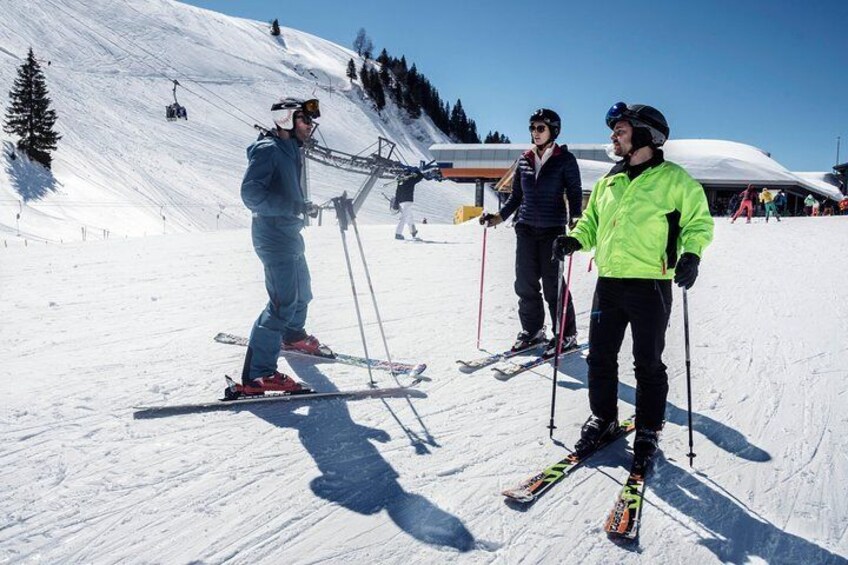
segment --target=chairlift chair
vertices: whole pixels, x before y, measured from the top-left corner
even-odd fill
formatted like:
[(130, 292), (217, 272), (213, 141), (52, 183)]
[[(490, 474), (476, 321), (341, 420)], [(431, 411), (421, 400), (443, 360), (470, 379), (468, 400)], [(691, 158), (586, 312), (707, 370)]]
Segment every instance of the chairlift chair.
[(187, 120), (187, 111), (185, 107), (179, 104), (176, 91), (178, 86), (181, 86), (177, 80), (173, 80), (173, 88), (172, 90), (174, 98), (174, 103), (166, 106), (166, 119), (169, 121), (175, 121), (180, 118)]

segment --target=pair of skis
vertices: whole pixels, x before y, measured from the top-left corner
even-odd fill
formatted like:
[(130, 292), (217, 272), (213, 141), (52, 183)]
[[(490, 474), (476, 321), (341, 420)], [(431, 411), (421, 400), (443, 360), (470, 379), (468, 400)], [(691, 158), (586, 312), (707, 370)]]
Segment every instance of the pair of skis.
[[(468, 373), (505, 361), (510, 361), (505, 365), (490, 368), (495, 373), (495, 377), (500, 380), (507, 380), (525, 372), (541, 366), (554, 359), (554, 354), (547, 355), (542, 352), (547, 345), (543, 343), (516, 351), (510, 350), (481, 357), (476, 359), (456, 361), (461, 372)], [(582, 344), (561, 352), (560, 359), (568, 355), (588, 349), (588, 344)], [(521, 362), (511, 361), (516, 357), (528, 354), (536, 354), (529, 359)]]
[[(410, 363), (394, 362), (390, 363), (386, 360), (372, 359), (341, 353), (335, 353), (331, 356), (315, 355), (296, 350), (288, 349), (281, 345), (281, 355), (288, 355), (297, 356), (318, 361), (336, 362), (359, 367), (391, 372), (396, 375), (409, 377), (417, 381), (430, 380), (422, 375), (428, 366), (424, 363)], [(249, 340), (245, 337), (222, 332), (215, 336), (215, 341), (220, 343), (247, 347)]]
[[(618, 430), (603, 440), (594, 449), (580, 453), (571, 453), (556, 463), (523, 481), (514, 487), (502, 491), (502, 495), (512, 504), (530, 505), (556, 484), (571, 474), (594, 455), (623, 437), (627, 436), (635, 430), (635, 415), (619, 423)], [(645, 481), (650, 465), (649, 461), (634, 461), (627, 480), (605, 522), (605, 531), (611, 539), (624, 540), (634, 540), (638, 537), (645, 486)]]
[(422, 391), (405, 386), (386, 388), (371, 388), (354, 390), (321, 392), (308, 391), (296, 393), (282, 393), (268, 392), (263, 395), (240, 396), (228, 398), (227, 391), (235, 389), (235, 383), (230, 377), (226, 375), (227, 387), (224, 394), (225, 398), (207, 402), (153, 406), (140, 406), (135, 408), (134, 419), (146, 419), (186, 414), (237, 409), (245, 406), (284, 402), (298, 402), (318, 400), (335, 399), (357, 400), (371, 398), (399, 398), (403, 397), (426, 398), (426, 394)]
[[(319, 361), (337, 362), (365, 368), (369, 367), (413, 379), (409, 384), (390, 388), (369, 388), (354, 390), (316, 392), (308, 389), (296, 393), (268, 392), (262, 395), (244, 395), (237, 392), (237, 385), (229, 376), (225, 376), (227, 385), (224, 391), (224, 398), (208, 402), (151, 406), (139, 406), (135, 408), (134, 417), (139, 419), (163, 417), (184, 414), (225, 410), (251, 405), (282, 402), (308, 401), (338, 398), (349, 400), (372, 398), (391, 398), (404, 397), (425, 398), (426, 394), (418, 390), (410, 388), (430, 378), (421, 375), (426, 368), (426, 363), (411, 364), (368, 359), (351, 355), (335, 353), (331, 356), (314, 355), (299, 351), (281, 348), (281, 355), (294, 355)], [(231, 345), (248, 346), (248, 339), (234, 334), (220, 333), (214, 337), (217, 342)]]

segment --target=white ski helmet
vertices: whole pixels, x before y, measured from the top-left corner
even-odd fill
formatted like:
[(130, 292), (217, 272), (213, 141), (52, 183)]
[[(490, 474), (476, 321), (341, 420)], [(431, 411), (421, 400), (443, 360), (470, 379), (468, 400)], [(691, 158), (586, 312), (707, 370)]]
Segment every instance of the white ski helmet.
[(294, 119), (299, 112), (308, 118), (310, 122), (320, 116), (319, 100), (315, 99), (306, 100), (290, 97), (286, 97), (281, 99), (272, 105), (271, 110), (275, 124), (281, 129), (286, 130), (294, 129)]

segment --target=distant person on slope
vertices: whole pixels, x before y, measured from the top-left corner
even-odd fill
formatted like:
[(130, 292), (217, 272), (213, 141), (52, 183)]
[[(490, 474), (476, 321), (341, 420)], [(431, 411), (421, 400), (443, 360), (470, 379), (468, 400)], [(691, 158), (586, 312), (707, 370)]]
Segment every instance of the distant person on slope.
[(741, 201), (738, 209), (734, 215), (733, 215), (731, 223), (735, 222), (742, 212), (747, 210), (747, 219), (746, 223), (751, 223), (751, 219), (753, 214), (755, 201), (757, 197), (757, 192), (753, 185), (749, 184), (747, 188), (742, 192), (740, 194)]
[(774, 197), (767, 187), (764, 187), (759, 196), (760, 202), (764, 203), (765, 213), (765, 221), (768, 222), (770, 215), (774, 215), (779, 223), (780, 221), (780, 216), (777, 211), (774, 201)]
[(727, 208), (726, 215), (732, 216), (738, 208), (740, 199), (740, 196), (737, 194), (733, 194), (729, 200)]
[(252, 239), (255, 251), (263, 263), (269, 302), (253, 325), (242, 375), (243, 394), (261, 394), (268, 391), (302, 392), (303, 387), (288, 376), (277, 371), (277, 361), (282, 343), (287, 348), (322, 356), (332, 356), (332, 352), (304, 330), (308, 305), (312, 297), (310, 276), (305, 256), (305, 245), (300, 232), (305, 224), (305, 214), (314, 213), (315, 207), (305, 199), (300, 177), (304, 166), (302, 146), (312, 133), (314, 119), (320, 116), (318, 100), (286, 98), (272, 105), (275, 128), (264, 134), (247, 149), (248, 165), (241, 187), (241, 198), (252, 214)]
[[(558, 236), (564, 233), (570, 217), (573, 223), (582, 213), (582, 186), (577, 161), (565, 144), (557, 145), (555, 141), (561, 130), (561, 120), (557, 113), (549, 109), (540, 109), (530, 116), (529, 126), (533, 147), (520, 157), (513, 179), (511, 194), (499, 212), (482, 214), (479, 222), (487, 227), (496, 226), (517, 211), (516, 231), (515, 291), (519, 298), (518, 311), (522, 329), (518, 335), (512, 350), (526, 349), (546, 341), (545, 314), (541, 290), (548, 305), (554, 335), (547, 347), (546, 354), (554, 354), (560, 320), (558, 311), (559, 263), (552, 255), (552, 244)], [(569, 291), (567, 306), (567, 318), (563, 339), (562, 352), (577, 346), (577, 335), (574, 305)]]
[(700, 258), (713, 237), (713, 224), (704, 190), (682, 167), (665, 160), (661, 147), (669, 137), (669, 127), (664, 116), (651, 106), (619, 103), (612, 106), (606, 116), (615, 154), (622, 158), (594, 187), (585, 212), (569, 236), (561, 236), (556, 243), (556, 255), (561, 258), (580, 250), (595, 250), (598, 279), (593, 300), (589, 334), (588, 383), (591, 415), (581, 429), (581, 436), (574, 449), (579, 453), (591, 451), (617, 429), (618, 356), (627, 326), (631, 327), (636, 384), (636, 436), (634, 442), (634, 462), (649, 462), (656, 450), (665, 415), (668, 386), (668, 376), (662, 358), (672, 302), (672, 281), (687, 289), (692, 287), (697, 277)]
[(813, 208), (814, 204), (819, 204), (815, 198), (812, 194), (808, 194), (808, 195), (804, 200), (804, 211), (805, 215), (809, 216), (813, 216)]
[(786, 213), (787, 198), (785, 193), (783, 189), (780, 189), (774, 199), (774, 203), (780, 215), (785, 215)]
[(811, 206), (812, 210), (812, 216), (818, 216), (820, 215), (820, 211), (821, 203), (814, 197), (812, 197), (812, 202)]
[(403, 231), (405, 225), (408, 225), (411, 237), (415, 238), (418, 232), (415, 226), (413, 216), (414, 193), (416, 184), (422, 180), (424, 176), (420, 170), (415, 169), (398, 178), (395, 197), (395, 201), (400, 213), (400, 217), (396, 229), (395, 239), (400, 240), (404, 240)]

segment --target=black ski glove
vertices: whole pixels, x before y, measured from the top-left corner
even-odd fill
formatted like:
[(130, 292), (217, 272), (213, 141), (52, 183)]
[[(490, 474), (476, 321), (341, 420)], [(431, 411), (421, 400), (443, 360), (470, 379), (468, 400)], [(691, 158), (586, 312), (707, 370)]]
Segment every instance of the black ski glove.
[(487, 227), (493, 227), (498, 225), (503, 221), (499, 214), (484, 213), (480, 216), (479, 223)]
[(302, 213), (309, 216), (313, 218), (317, 218), (320, 211), (320, 207), (314, 204), (310, 201), (304, 201)]
[(554, 243), (552, 253), (557, 260), (562, 261), (573, 253), (582, 249), (581, 243), (574, 237), (563, 235), (559, 235)]
[(578, 222), (581, 218), (581, 216), (577, 216), (571, 218), (568, 225), (570, 231), (574, 230)]
[(688, 290), (693, 286), (698, 275), (698, 269), (700, 261), (699, 257), (692, 253), (686, 252), (681, 255), (676, 266), (675, 271), (674, 282), (679, 286)]

